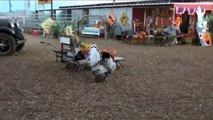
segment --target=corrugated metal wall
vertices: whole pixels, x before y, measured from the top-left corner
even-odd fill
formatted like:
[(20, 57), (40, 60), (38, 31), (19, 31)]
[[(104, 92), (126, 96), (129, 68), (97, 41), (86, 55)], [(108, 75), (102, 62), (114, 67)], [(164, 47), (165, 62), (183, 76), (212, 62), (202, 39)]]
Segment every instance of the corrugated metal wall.
[[(109, 16), (111, 12), (115, 12), (114, 13), (117, 18), (117, 23), (121, 25), (123, 32), (124, 31), (128, 29), (132, 30), (132, 8), (130, 7), (125, 7), (121, 8), (111, 8), (95, 9), (90, 9), (89, 11), (89, 15), (105, 15), (107, 19), (108, 17)], [(127, 23), (124, 27), (121, 23), (120, 20), (120, 18), (123, 13), (125, 13), (127, 15), (128, 19)]]
[(80, 10), (72, 10), (71, 14), (72, 12), (72, 20), (80, 20), (83, 16), (83, 9), (78, 9)]

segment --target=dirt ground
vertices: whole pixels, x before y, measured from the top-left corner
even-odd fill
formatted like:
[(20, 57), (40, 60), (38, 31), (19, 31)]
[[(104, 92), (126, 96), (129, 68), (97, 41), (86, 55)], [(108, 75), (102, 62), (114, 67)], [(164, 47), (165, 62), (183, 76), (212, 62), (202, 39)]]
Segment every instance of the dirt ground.
[(202, 48), (198, 46), (187, 45), (171, 47), (147, 46), (126, 44), (116, 40), (84, 39), (84, 40), (92, 43), (96, 43), (99, 47), (104, 48), (113, 49), (117, 51), (118, 55), (126, 58), (120, 69), (111, 74), (104, 83), (95, 83), (93, 74), (88, 70), (77, 72), (71, 69), (65, 68), (64, 64), (55, 61), (55, 56), (49, 47), (39, 43), (44, 41), (53, 43), (59, 47), (59, 41), (55, 39), (36, 37), (25, 34), (28, 40), (24, 49), (11, 57), (0, 57), (0, 120), (78, 120), (85, 119), (94, 120), (98, 119), (109, 120), (156, 120), (160, 119), (167, 120), (213, 120), (213, 47)]

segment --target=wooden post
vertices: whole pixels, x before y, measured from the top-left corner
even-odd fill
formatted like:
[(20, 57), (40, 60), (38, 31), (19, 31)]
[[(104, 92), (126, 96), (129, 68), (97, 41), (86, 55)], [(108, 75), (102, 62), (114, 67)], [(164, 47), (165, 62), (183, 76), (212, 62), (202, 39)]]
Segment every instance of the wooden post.
[(53, 16), (53, 0), (51, 0), (51, 18), (54, 19)]
[(67, 23), (68, 19), (68, 15), (67, 14), (68, 10), (66, 8), (64, 18), (62, 18), (66, 20)]
[(176, 11), (174, 10), (176, 10), (174, 6), (173, 11), (173, 15), (172, 19), (174, 22), (175, 18), (175, 15)]
[(105, 17), (104, 21), (105, 19), (104, 24), (104, 39), (106, 40), (108, 36), (107, 27), (107, 22)]
[(146, 22), (146, 15), (147, 17), (146, 12), (146, 8), (143, 9), (145, 9), (144, 12), (144, 28), (145, 30)]

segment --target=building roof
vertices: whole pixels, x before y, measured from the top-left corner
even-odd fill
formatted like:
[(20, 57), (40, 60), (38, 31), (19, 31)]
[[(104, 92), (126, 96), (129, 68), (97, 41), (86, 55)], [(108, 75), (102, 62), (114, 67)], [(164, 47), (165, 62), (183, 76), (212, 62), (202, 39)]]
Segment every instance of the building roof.
[(171, 0), (147, 0), (145, 1), (129, 2), (113, 3), (104, 3), (100, 4), (84, 5), (72, 6), (68, 6), (58, 7), (61, 9), (86, 9), (101, 8), (112, 8), (117, 7), (115, 8), (120, 7), (139, 7), (154, 6), (165, 6), (172, 5)]
[[(207, 1), (213, 1), (211, 0), (142, 0), (140, 1), (129, 2), (111, 3), (105, 3), (99, 4), (85, 5), (69, 6), (63, 6), (58, 8), (60, 9), (53, 9), (56, 10), (61, 10), (72, 9), (70, 10), (79, 9), (87, 9), (104, 8), (110, 8), (127, 7), (149, 7), (154, 6), (152, 7), (159, 6), (172, 6), (177, 3), (186, 3), (184, 2), (191, 3)], [(46, 10), (44, 11), (51, 11), (51, 9)], [(41, 11), (43, 10), (39, 10), (37, 11)]]
[(212, 3), (212, 0), (142, 0), (140, 1), (133, 1), (125, 2), (105, 3), (99, 4), (85, 5), (69, 6), (63, 6), (58, 8), (61, 9), (85, 9), (102, 8), (106, 8), (123, 7), (139, 7), (156, 6), (163, 6), (174, 5), (174, 3), (182, 3), (189, 2), (187, 3), (203, 2), (209, 2), (211, 1)]

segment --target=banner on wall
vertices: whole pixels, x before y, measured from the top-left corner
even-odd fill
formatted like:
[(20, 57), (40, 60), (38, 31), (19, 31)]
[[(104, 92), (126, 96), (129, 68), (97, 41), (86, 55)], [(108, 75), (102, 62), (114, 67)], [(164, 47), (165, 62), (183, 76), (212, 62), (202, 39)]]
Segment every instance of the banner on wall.
[(213, 3), (210, 2), (206, 3), (202, 2), (204, 3), (175, 3), (174, 6), (176, 8), (190, 8), (197, 9), (199, 5), (201, 8), (201, 9), (212, 10), (213, 10)]
[(187, 8), (189, 16), (190, 15), (194, 15), (195, 14), (197, 9), (195, 8)]
[(184, 7), (176, 7), (176, 14), (182, 15), (182, 13), (183, 15), (186, 10), (186, 8)]
[[(185, 13), (187, 11), (189, 15), (194, 15), (196, 13), (197, 9), (196, 8), (192, 8), (188, 7), (190, 8), (182, 7), (176, 7), (176, 14), (181, 15)], [(205, 13), (206, 11), (206, 9), (200, 9), (203, 10), (201, 11)]]

